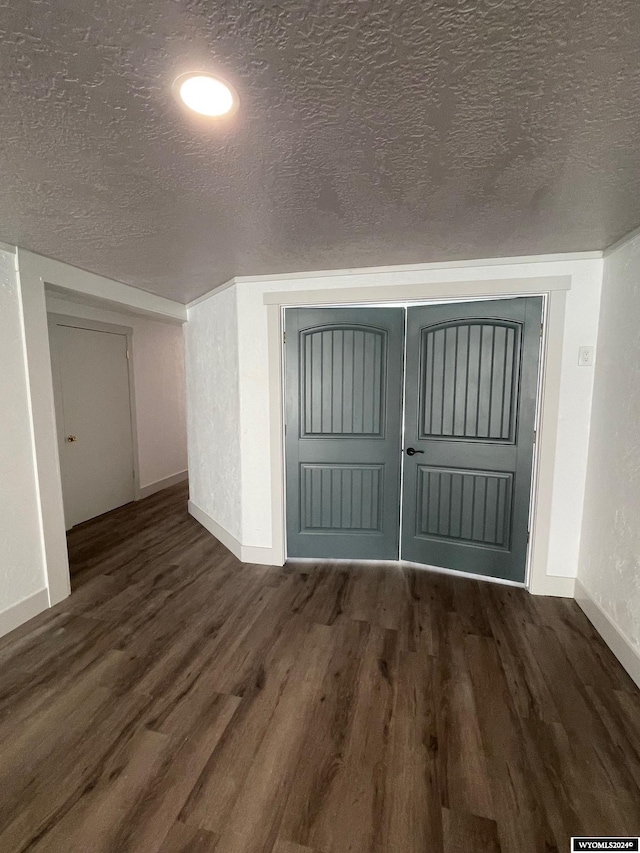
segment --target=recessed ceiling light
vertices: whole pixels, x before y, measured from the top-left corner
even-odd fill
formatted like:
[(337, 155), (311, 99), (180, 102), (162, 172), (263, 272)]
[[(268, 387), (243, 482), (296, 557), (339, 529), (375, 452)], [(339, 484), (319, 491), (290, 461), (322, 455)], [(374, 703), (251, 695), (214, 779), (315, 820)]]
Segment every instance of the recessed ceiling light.
[(233, 87), (217, 76), (206, 72), (195, 72), (182, 75), (175, 80), (173, 89), (187, 107), (195, 112), (208, 117), (219, 117), (230, 114), (236, 111), (238, 107), (238, 96)]

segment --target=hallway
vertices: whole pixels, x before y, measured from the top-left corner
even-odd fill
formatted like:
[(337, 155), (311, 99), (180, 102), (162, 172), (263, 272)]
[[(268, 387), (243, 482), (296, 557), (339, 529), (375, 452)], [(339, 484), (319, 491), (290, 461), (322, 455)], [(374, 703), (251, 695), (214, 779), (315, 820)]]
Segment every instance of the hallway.
[(186, 485), (177, 486), (74, 528), (69, 535), (73, 593), (71, 597), (0, 641), (0, 847), (2, 851), (253, 853), (538, 853), (568, 850), (571, 834), (640, 834), (640, 693), (572, 600), (532, 597), (523, 590), (394, 566), (297, 563), (278, 568), (242, 564), (186, 513)]

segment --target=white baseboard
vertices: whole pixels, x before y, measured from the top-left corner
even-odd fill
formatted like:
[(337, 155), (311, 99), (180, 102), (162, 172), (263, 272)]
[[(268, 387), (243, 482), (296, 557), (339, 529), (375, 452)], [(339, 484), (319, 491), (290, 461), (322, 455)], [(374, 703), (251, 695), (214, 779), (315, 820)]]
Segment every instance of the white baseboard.
[(189, 499), (188, 506), (188, 511), (197, 521), (235, 555), (238, 559), (242, 559), (241, 555), (242, 549), (241, 543), (216, 522), (205, 512)]
[(636, 684), (640, 687), (640, 655), (628, 637), (615, 624), (610, 617), (592, 597), (580, 581), (576, 579), (575, 588), (575, 598), (580, 607), (624, 668)]
[(263, 547), (242, 545), (237, 539), (194, 503), (190, 500), (188, 504), (188, 511), (196, 520), (226, 547), (242, 562), (264, 565), (281, 565), (273, 560), (273, 549)]
[(145, 486), (141, 486), (138, 491), (138, 495), (137, 499), (143, 499), (166, 488), (176, 485), (188, 479), (188, 471), (186, 470), (162, 479)]
[(283, 565), (282, 561), (277, 561), (274, 557), (273, 549), (259, 546), (250, 546), (242, 545), (242, 561), (246, 563), (250, 563), (262, 565), (275, 566)]
[(574, 598), (576, 578), (547, 575), (544, 578), (538, 579), (535, 583), (532, 578), (529, 588), (529, 592), (534, 595), (542, 595), (569, 598)]
[(0, 613), (0, 637), (5, 635), (16, 628), (38, 615), (49, 607), (49, 601), (48, 590), (44, 588), (13, 605)]

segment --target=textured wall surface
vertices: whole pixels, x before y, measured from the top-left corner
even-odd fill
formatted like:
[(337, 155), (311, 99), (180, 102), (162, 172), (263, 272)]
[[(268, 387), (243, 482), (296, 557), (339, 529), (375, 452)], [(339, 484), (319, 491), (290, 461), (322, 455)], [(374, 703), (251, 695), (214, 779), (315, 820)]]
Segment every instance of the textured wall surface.
[[(0, 211), (0, 238), (119, 280), (186, 301), (233, 276), (293, 271), (602, 248), (640, 224), (640, 169), (636, 142), (640, 134), (640, 4), (635, 0), (502, 0), (495, 2), (436, 0), (289, 0), (285, 2), (185, 0), (66, 0), (18, 0), (0, 4), (0, 111), (2, 115)], [(221, 72), (240, 90), (241, 109), (229, 122), (201, 122), (179, 110), (170, 89), (178, 73), (201, 68)]]
[(71, 302), (47, 295), (47, 312), (133, 327), (133, 358), (139, 463), (140, 486), (145, 487), (187, 469), (186, 403), (183, 330), (181, 326), (151, 321), (136, 315), (117, 312)]
[(237, 540), (242, 542), (239, 379), (237, 314), (235, 288), (229, 288), (189, 310), (189, 323), (185, 326), (190, 499)]
[(36, 487), (33, 451), (33, 441), (29, 405), (20, 299), (15, 270), (15, 255), (0, 251), (0, 556), (0, 613), (45, 587), (38, 498)]
[(587, 591), (640, 653), (640, 266), (640, 236), (606, 257), (602, 296), (594, 392), (591, 434), (579, 572), (578, 577)]

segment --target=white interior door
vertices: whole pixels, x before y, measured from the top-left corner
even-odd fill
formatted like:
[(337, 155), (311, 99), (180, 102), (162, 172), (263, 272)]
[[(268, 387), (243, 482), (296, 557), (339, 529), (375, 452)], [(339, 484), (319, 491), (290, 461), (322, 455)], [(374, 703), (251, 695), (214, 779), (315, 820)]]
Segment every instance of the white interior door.
[(126, 335), (56, 324), (50, 326), (51, 348), (63, 494), (66, 524), (68, 528), (134, 500), (134, 475), (132, 425)]

